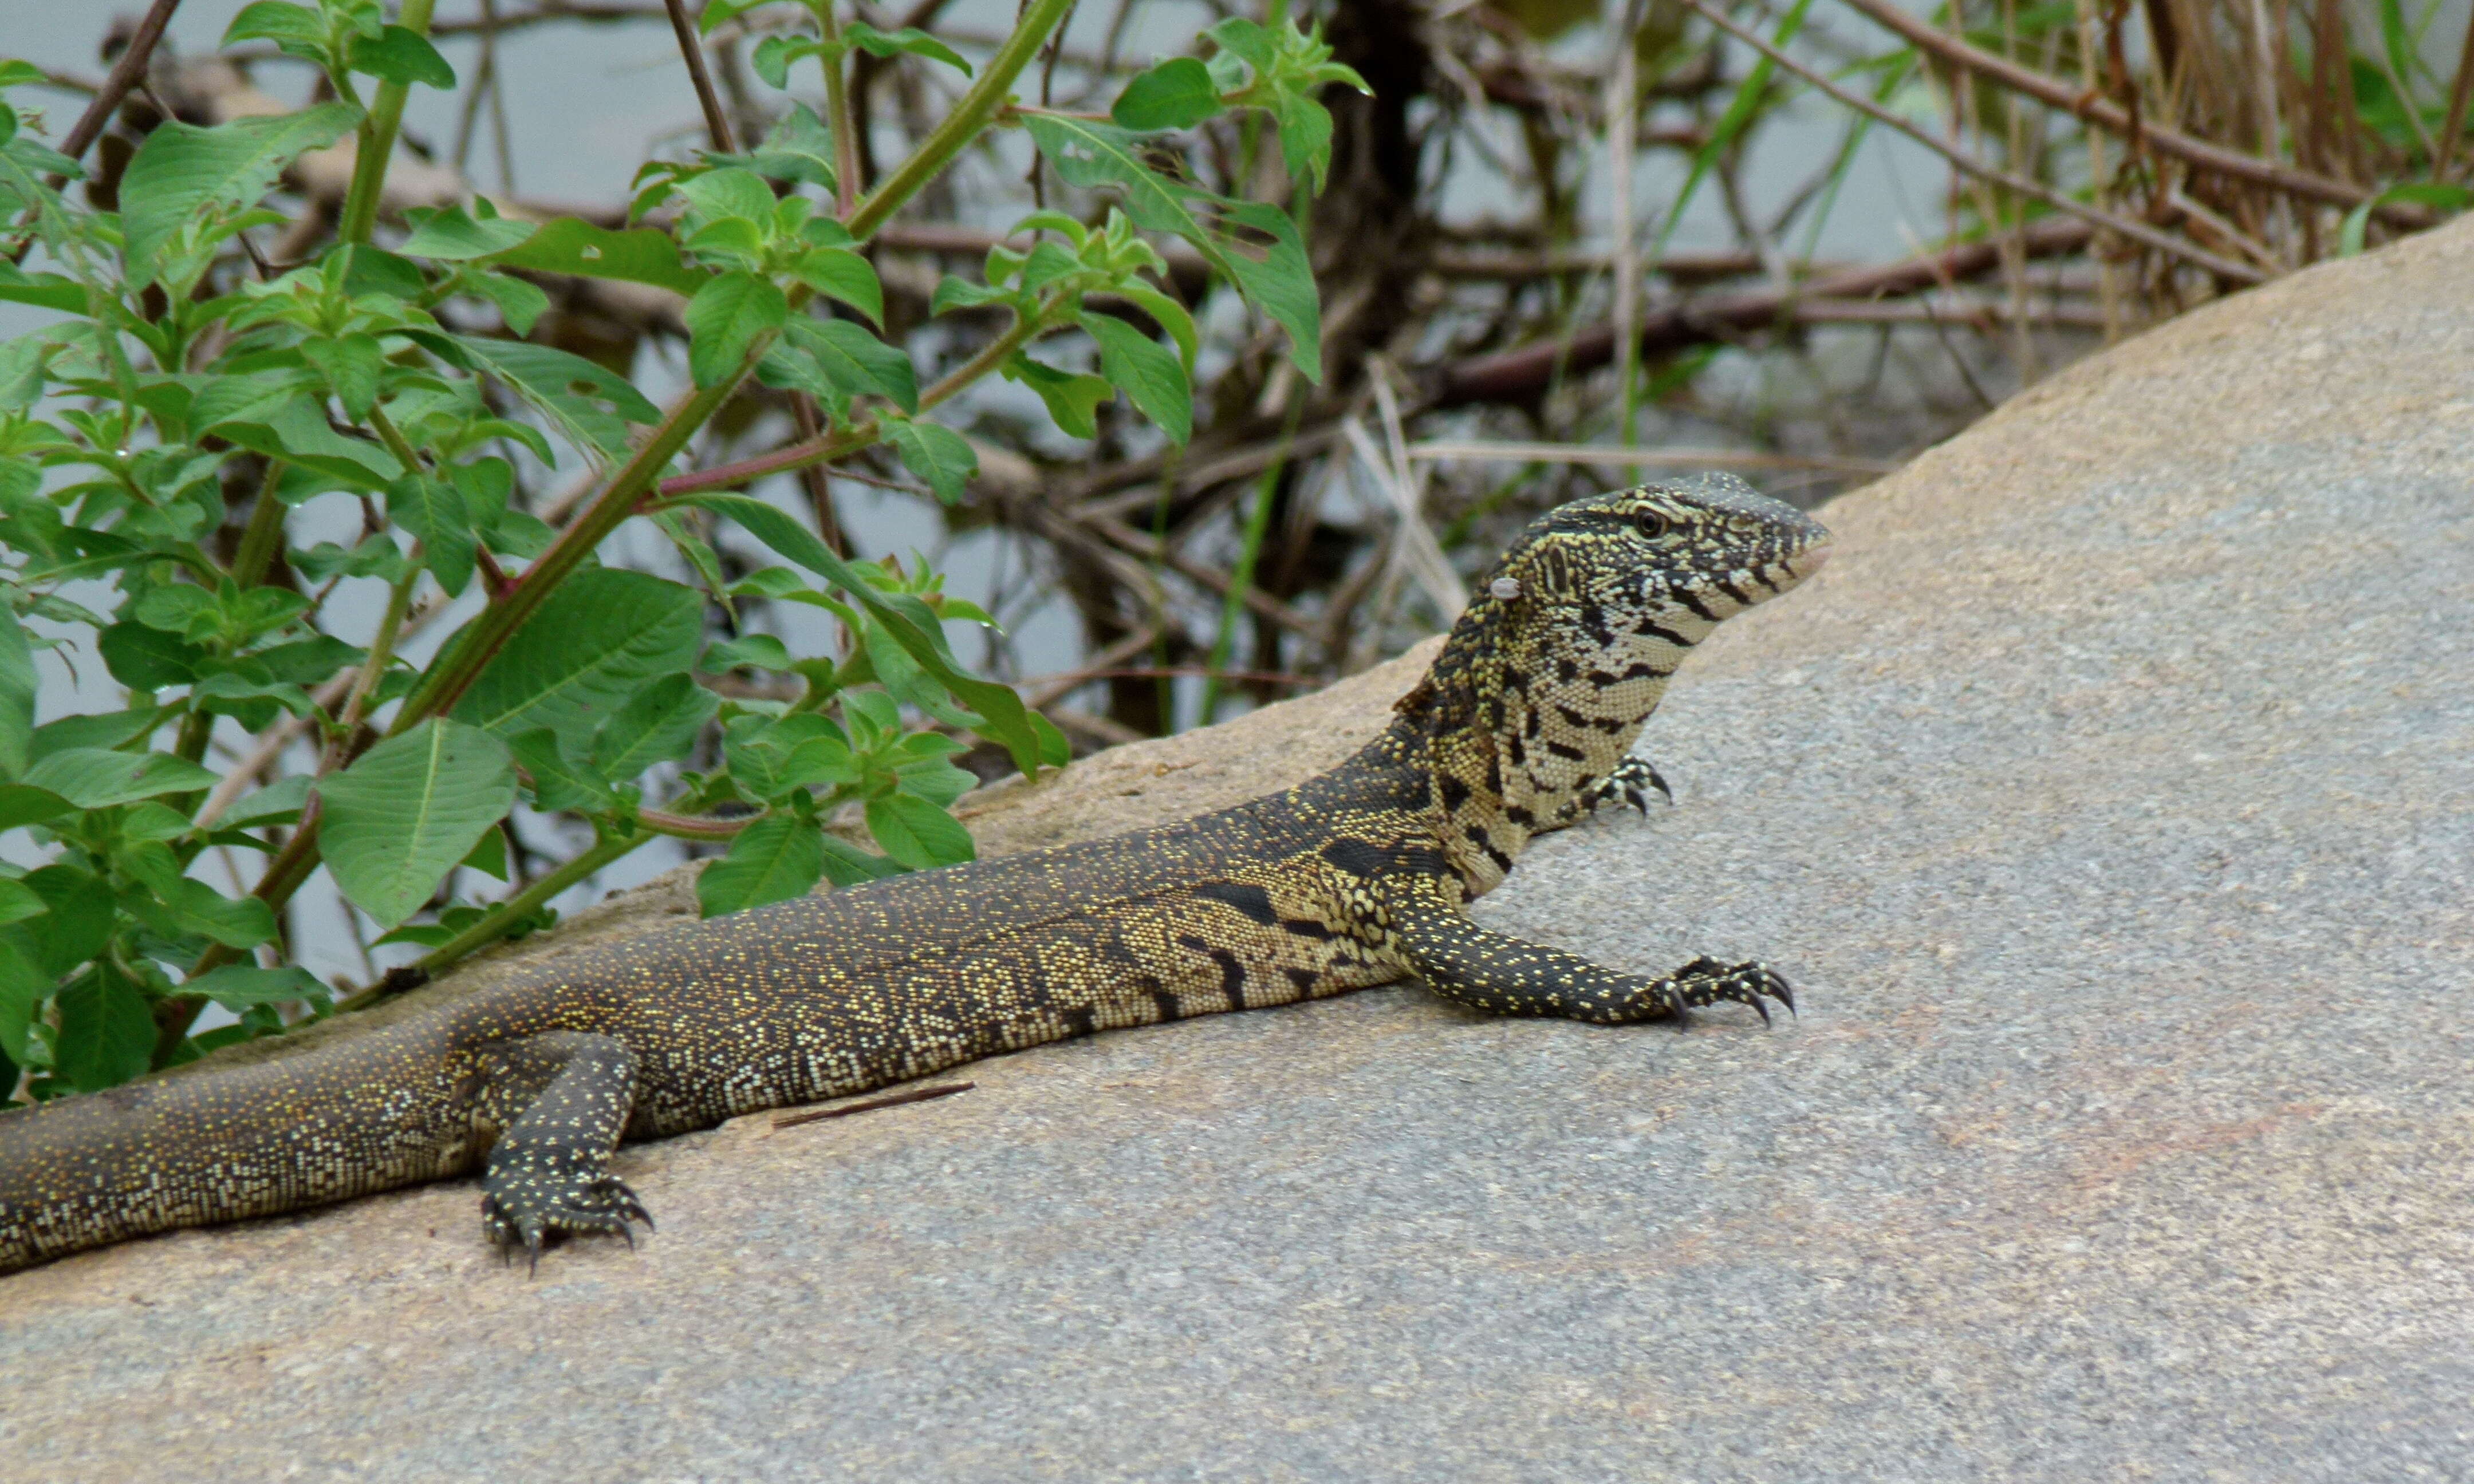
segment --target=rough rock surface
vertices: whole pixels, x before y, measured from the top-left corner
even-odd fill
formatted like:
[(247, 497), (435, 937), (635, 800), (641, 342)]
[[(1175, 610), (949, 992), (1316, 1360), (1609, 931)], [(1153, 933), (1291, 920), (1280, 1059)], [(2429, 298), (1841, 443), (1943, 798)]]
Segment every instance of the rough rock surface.
[[(622, 1155), (619, 1167), (663, 1220), (658, 1236), (561, 1251), (528, 1282), (481, 1246), (469, 1186), (432, 1186), (293, 1219), (121, 1246), (0, 1281), (0, 1473), (10, 1477), (727, 1480), (2468, 1479), (2474, 1469), (2474, 1032), (2460, 1013), (2474, 958), (2474, 225), (2245, 294), (2060, 375), (1900, 475), (1831, 508), (1840, 554), (1809, 589), (1729, 626), (1684, 675), (1645, 744), (1680, 785), (1679, 810), (1586, 826), (1541, 845), (1481, 912), (1492, 923), (1637, 968), (1760, 953), (1795, 974), (1807, 1012), (1767, 1035), (1743, 1012), (1705, 1013), (1690, 1034), (1486, 1020), (1405, 989), (1090, 1040), (978, 1065), (963, 1096), (776, 1133), (765, 1116)], [(1380, 718), (1364, 685), (1286, 734), (1256, 722), (1261, 762), (1194, 785), (1246, 793)], [(1222, 737), (1156, 754), (1078, 806), (1100, 827), (1169, 807)]]

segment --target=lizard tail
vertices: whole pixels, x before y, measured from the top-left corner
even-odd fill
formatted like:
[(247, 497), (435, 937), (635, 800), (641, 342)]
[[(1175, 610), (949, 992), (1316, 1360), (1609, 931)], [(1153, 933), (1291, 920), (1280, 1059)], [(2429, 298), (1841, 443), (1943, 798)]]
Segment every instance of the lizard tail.
[(271, 1214), (461, 1172), (476, 1161), (469, 1117), (457, 1128), (455, 1089), (407, 1083), (403, 1051), (346, 1043), (265, 1065), (176, 1075), (0, 1113), (0, 1275), (84, 1249), (176, 1229)]

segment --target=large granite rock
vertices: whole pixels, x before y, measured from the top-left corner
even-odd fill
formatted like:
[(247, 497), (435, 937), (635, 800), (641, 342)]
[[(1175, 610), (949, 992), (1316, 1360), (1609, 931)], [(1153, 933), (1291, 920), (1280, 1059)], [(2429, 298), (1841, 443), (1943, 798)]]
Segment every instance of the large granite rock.
[[(1407, 989), (1092, 1040), (980, 1065), (964, 1096), (775, 1132), (766, 1116), (622, 1155), (661, 1233), (556, 1253), (529, 1282), (481, 1246), (470, 1186), (433, 1186), (288, 1220), (124, 1245), (0, 1281), (0, 1472), (12, 1477), (722, 1480), (2467, 1479), (2474, 1468), (2474, 1032), (2460, 1018), (2474, 943), (2474, 225), (2245, 294), (2060, 375), (1897, 477), (1832, 506), (1840, 554), (1809, 589), (1729, 626), (1686, 672), (1645, 744), (1680, 785), (1679, 810), (1589, 825), (1541, 845), (1480, 913), (1495, 925), (1649, 970), (1699, 952), (1770, 957), (1797, 977), (1806, 1014), (1765, 1035), (1747, 1011), (1706, 1013), (1689, 1033), (1489, 1020)], [(1117, 782), (1000, 803), (988, 823), (1035, 841), (1255, 790), (1370, 731), (1395, 682), (1251, 723), (1246, 767), (1213, 765), (1214, 735), (1108, 761)]]

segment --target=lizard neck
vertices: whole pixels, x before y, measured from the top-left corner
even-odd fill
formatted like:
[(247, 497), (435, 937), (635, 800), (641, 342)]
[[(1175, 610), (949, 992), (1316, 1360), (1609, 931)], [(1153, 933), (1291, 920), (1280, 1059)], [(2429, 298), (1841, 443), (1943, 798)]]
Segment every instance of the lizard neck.
[(1715, 627), (1715, 619), (1669, 610), (1631, 633), (1581, 632), (1549, 626), (1501, 641), (1466, 643), (1458, 632), (1419, 687), (1401, 700), (1387, 744), (1425, 773), (1440, 843), (1471, 898), (1499, 885), (1533, 836), (1570, 825), (1586, 811), (1586, 796), (1628, 754), (1686, 651)]

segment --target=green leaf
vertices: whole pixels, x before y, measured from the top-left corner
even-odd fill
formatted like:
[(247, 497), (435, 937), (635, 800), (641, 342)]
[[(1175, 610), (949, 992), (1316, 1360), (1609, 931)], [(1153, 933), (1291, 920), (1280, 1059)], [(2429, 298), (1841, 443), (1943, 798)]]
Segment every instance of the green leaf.
[(788, 319), (787, 300), (781, 289), (765, 277), (741, 270), (720, 275), (699, 289), (686, 309), (684, 319), (691, 335), (690, 364), (694, 380), (699, 387), (711, 387), (733, 375), (760, 337), (782, 328)]
[(28, 275), (0, 258), (0, 301), (20, 302), (70, 314), (84, 314), (88, 306), (85, 288), (75, 279), (57, 274)]
[[(46, 378), (46, 360), (52, 348), (39, 334), (31, 334), (0, 344), (0, 410), (16, 410), (32, 406), (41, 395)], [(31, 496), (34, 489), (30, 486), (25, 492)]]
[(750, 56), (750, 64), (762, 80), (776, 89), (788, 88), (788, 68), (797, 61), (826, 51), (824, 44), (813, 37), (775, 34), (761, 39)]
[(509, 879), (507, 856), (507, 834), (505, 830), (496, 828), (483, 832), (478, 842), (460, 864), (462, 868), (473, 870), (503, 882)]
[(812, 249), (800, 260), (791, 271), (798, 279), (819, 293), (847, 303), (866, 316), (871, 322), (882, 325), (883, 297), (881, 282), (873, 267), (856, 252), (843, 249)]
[(49, 903), (49, 915), (36, 925), (12, 927), (5, 930), (28, 962), (34, 965), (48, 982), (102, 952), (109, 941), (117, 922), (115, 896), (106, 881), (67, 866), (49, 866), (28, 873), (20, 881)]
[(699, 12), (698, 21), (699, 35), (707, 35), (722, 24), (774, 0), (708, 0)]
[(578, 762), (561, 744), (556, 734), (546, 728), (536, 728), (513, 738), (510, 744), (514, 757), (532, 782), (535, 807), (546, 812), (571, 811), (590, 814), (609, 810), (617, 802), (606, 780), (591, 768)]
[(475, 537), (468, 502), (462, 491), (449, 484), (423, 473), (413, 473), (388, 487), (387, 507), (390, 518), (422, 539), (424, 561), (449, 597), (459, 595), (470, 582), (475, 566)]
[(96, 1091), (122, 1084), (148, 1070), (157, 1034), (150, 1007), (137, 984), (117, 970), (100, 965), (59, 993), (57, 1071), (79, 1091)]
[(98, 644), (108, 671), (123, 684), (141, 691), (189, 683), (196, 679), (196, 666), (204, 658), (204, 651), (182, 638), (131, 620), (108, 626), (99, 635)]
[(468, 268), (453, 279), (455, 291), (487, 299), (498, 308), (507, 329), (516, 337), (525, 336), (550, 305), (548, 294), (529, 281), (503, 273), (478, 268)]
[(279, 682), (306, 686), (322, 682), (345, 665), (358, 662), (367, 657), (364, 650), (323, 633), (310, 638), (274, 646), (249, 657)]
[(1003, 377), (1029, 386), (1040, 395), (1059, 429), (1072, 437), (1090, 439), (1097, 438), (1096, 406), (1113, 396), (1113, 390), (1105, 379), (1088, 374), (1070, 373), (1018, 353), (1000, 371)]
[(943, 504), (958, 503), (979, 467), (975, 451), (961, 436), (936, 423), (910, 419), (887, 419), (885, 432), (906, 467), (930, 485)]
[(38, 759), (54, 752), (78, 747), (115, 749), (150, 734), (167, 718), (164, 707), (141, 706), (122, 711), (67, 716), (35, 729), (29, 757)]
[(545, 223), (519, 246), (497, 251), (486, 260), (491, 266), (650, 284), (687, 296), (693, 295), (709, 275), (681, 262), (676, 242), (668, 233), (651, 228), (612, 230), (570, 215)]
[[(5, 937), (0, 937), (0, 1080), (15, 1081), (15, 1066), (31, 1061), (40, 1043), (30, 1034), (43, 1002), (51, 996), (55, 981)], [(5, 1096), (0, 1096), (0, 1106), (5, 1106)]]
[(405, 471), (391, 452), (380, 444), (346, 437), (333, 431), (314, 398), (298, 395), (263, 419), (221, 420), (214, 431), (230, 442), (264, 455), (315, 470), (346, 488), (370, 492), (380, 491)]
[(36, 697), (40, 681), (27, 635), (17, 617), (5, 601), (0, 601), (0, 780), (12, 780), (22, 776), (31, 762)]
[(39, 824), (71, 811), (71, 804), (49, 791), (21, 784), (0, 784), (0, 833), (25, 825)]
[(1182, 304), (1158, 291), (1134, 281), (1117, 284), (1113, 291), (1150, 314), (1170, 335), (1179, 347), (1181, 363), (1189, 378), (1194, 374), (1200, 345), (1199, 335), (1191, 314)]
[(129, 753), (79, 748), (55, 752), (30, 767), (22, 780), (29, 786), (51, 791), (79, 808), (94, 809), (169, 794), (212, 788), (217, 776), (195, 763), (166, 753)]
[(120, 184), (126, 251), (132, 287), (152, 283), (159, 252), (184, 225), (211, 212), (255, 204), (295, 156), (332, 144), (362, 122), (359, 108), (337, 100), (297, 113), (242, 119), (207, 129), (167, 120), (148, 135), (126, 169)]
[(2409, 182), (2391, 186), (2349, 211), (2341, 222), (2338, 256), (2359, 255), (2365, 248), (2369, 217), (2382, 205), (2404, 203), (2419, 204), (2444, 211), (2460, 210), (2474, 203), (2474, 189), (2459, 185), (2435, 182)]
[(420, 298), (428, 291), (428, 282), (419, 264), (398, 254), (365, 243), (350, 245), (341, 250), (340, 259), (344, 265), (343, 286), (347, 295), (354, 298), (375, 295), (409, 301)]
[(331, 339), (316, 338), (303, 342), (299, 348), (305, 359), (322, 373), (352, 419), (365, 419), (377, 397), (385, 359), (376, 337), (362, 332)]
[(686, 757), (702, 729), (718, 708), (720, 699), (682, 673), (662, 677), (644, 687), (600, 726), (593, 743), (593, 764), (603, 777), (616, 780), (633, 779), (650, 766)]
[(309, 774), (291, 776), (248, 794), (227, 811), (217, 823), (218, 827), (229, 829), (295, 822), (305, 805), (313, 779)]
[(183, 983), (182, 993), (202, 995), (229, 1009), (241, 1010), (259, 1005), (328, 997), (329, 990), (314, 976), (300, 968), (263, 969), (235, 964), (224, 966)]
[(0, 925), (49, 912), (49, 904), (39, 896), (17, 880), (0, 876)]
[(710, 646), (698, 661), (698, 669), (707, 674), (722, 674), (736, 668), (746, 667), (784, 673), (792, 671), (798, 662), (779, 638), (771, 634), (757, 633)]
[(458, 85), (453, 69), (426, 37), (400, 25), (390, 24), (376, 36), (355, 36), (350, 46), (350, 68), (407, 86), (417, 84), (450, 92)]
[(256, 897), (227, 898), (205, 882), (182, 877), (157, 883), (160, 900), (148, 898), (141, 893), (131, 893), (122, 899), (131, 912), (166, 938), (203, 937), (230, 948), (247, 949), (272, 940), (277, 930), (271, 907)]
[(533, 223), (501, 218), (488, 212), (487, 202), (476, 197), (473, 209), (486, 213), (477, 218), (461, 205), (439, 209), (415, 208), (404, 214), (413, 230), (397, 250), (406, 255), (445, 261), (461, 261), (509, 252), (533, 238), (542, 229)]
[(714, 170), (674, 182), (672, 190), (687, 202), (691, 212), (703, 223), (735, 218), (762, 226), (772, 218), (777, 200), (760, 176), (743, 168), (731, 167)]
[(867, 801), (864, 813), (871, 833), (892, 860), (914, 870), (928, 870), (973, 860), (977, 850), (966, 829), (941, 807), (913, 795), (899, 792)]
[(825, 851), (824, 874), (837, 887), (847, 887), (905, 874), (903, 867), (884, 856), (865, 851), (837, 836), (827, 834), (820, 838)]
[(1103, 374), (1176, 443), (1185, 444), (1192, 433), (1192, 393), (1180, 359), (1119, 319), (1087, 312), (1079, 317), (1080, 324), (1100, 346)]
[(328, 38), (325, 22), (315, 10), (279, 0), (256, 0), (243, 9), (227, 28), (220, 44), (226, 46), (247, 39), (265, 39), (293, 43), (323, 53)]
[(190, 403), (186, 417), (194, 432), (203, 435), (231, 421), (265, 422), (318, 385), (315, 375), (299, 368), (251, 372), (216, 375), (208, 379)]
[(852, 21), (844, 27), (841, 34), (846, 40), (880, 58), (906, 53), (936, 60), (958, 69), (966, 77), (974, 73), (971, 65), (948, 45), (916, 27), (906, 27), (888, 34), (861, 21)]
[(1036, 778), (1041, 760), (1041, 742), (1019, 697), (1007, 686), (970, 676), (953, 660), (939, 632), (931, 632), (873, 586), (818, 539), (779, 509), (745, 495), (716, 494), (697, 497), (694, 503), (730, 517), (777, 553), (841, 588), (883, 626), (910, 656), (960, 701), (986, 719), (986, 726), (973, 729), (1005, 746), (1024, 775)]
[(611, 458), (624, 457), (627, 445), (627, 423), (652, 424), (660, 419), (661, 412), (625, 378), (587, 359), (553, 347), (519, 341), (469, 336), (439, 337), (424, 332), (413, 336), (428, 346), (444, 340), (464, 353), (451, 359), (493, 374), (552, 419), (578, 447)]
[(834, 146), (829, 130), (805, 104), (793, 104), (788, 113), (775, 125), (761, 147), (741, 155), (714, 154), (707, 156), (716, 163), (740, 165), (771, 179), (816, 185), (830, 193), (835, 189)]
[(1225, 205), (1226, 218), (1263, 239), (1258, 259), (1248, 247), (1230, 246), (1222, 252), (1222, 265), (1249, 300), (1289, 332), (1292, 363), (1311, 383), (1322, 382), (1321, 310), (1313, 275), (1296, 224), (1282, 208), (1264, 203), (1237, 202)]
[(685, 671), (694, 658), (702, 628), (702, 597), (691, 587), (619, 568), (587, 568), (570, 575), (483, 670), (452, 710), (453, 717), (502, 737), (547, 726), (580, 753), (601, 722), (656, 678)]
[(325, 805), (318, 839), (324, 859), (345, 896), (387, 931), (409, 918), (516, 801), (517, 785), (508, 748), (498, 738), (458, 720), (432, 718), (375, 747), (344, 771), (321, 780), (316, 789)]
[(1185, 129), (1220, 113), (1224, 105), (1206, 66), (1197, 58), (1182, 57), (1164, 61), (1131, 79), (1110, 109), (1111, 120), (1120, 128), (1139, 132)]
[(843, 321), (822, 321), (801, 317), (788, 321), (787, 337), (799, 348), (810, 355), (831, 382), (848, 395), (878, 394), (885, 396), (907, 413), (917, 411), (918, 395), (914, 370), (907, 353), (873, 336), (860, 326)]
[[(1024, 120), (1034, 143), (1068, 185), (1082, 189), (1115, 188), (1131, 221), (1147, 230), (1168, 231), (1186, 238), (1255, 306), (1289, 331), (1292, 364), (1312, 382), (1322, 382), (1319, 303), (1311, 272), (1295, 223), (1278, 206), (1228, 200), (1162, 175), (1144, 162), (1144, 138), (1116, 125), (1038, 113)], [(1223, 224), (1232, 224), (1262, 240), (1251, 246), (1242, 243)]]
[(709, 918), (805, 896), (824, 874), (825, 854), (819, 829), (812, 823), (786, 811), (766, 815), (744, 827), (733, 840), (726, 856), (707, 866), (697, 876), (696, 888), (701, 917)]

